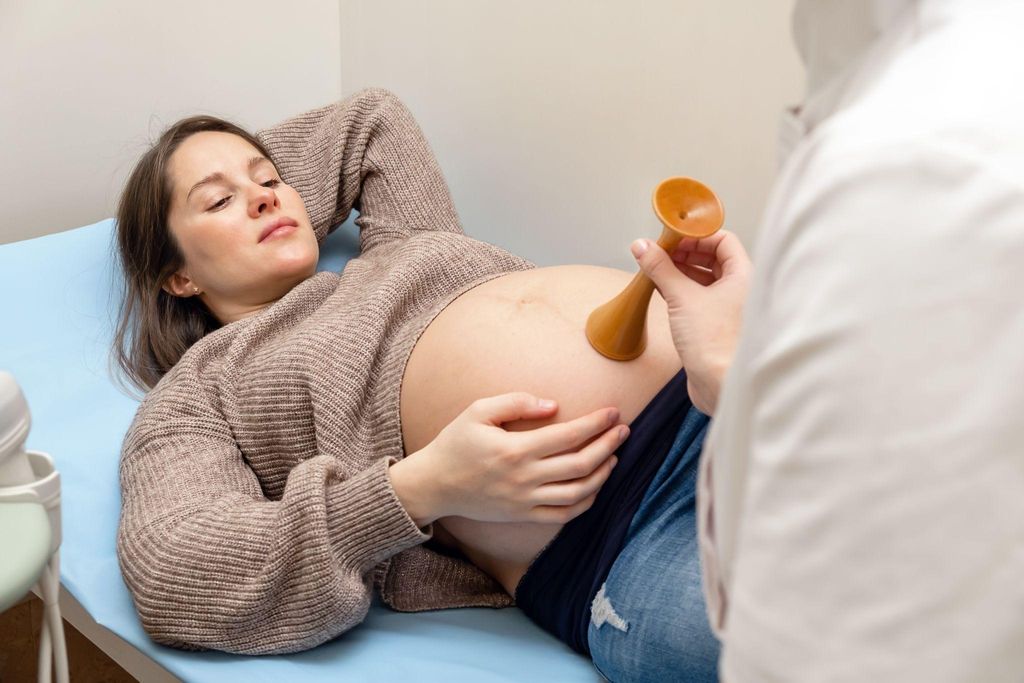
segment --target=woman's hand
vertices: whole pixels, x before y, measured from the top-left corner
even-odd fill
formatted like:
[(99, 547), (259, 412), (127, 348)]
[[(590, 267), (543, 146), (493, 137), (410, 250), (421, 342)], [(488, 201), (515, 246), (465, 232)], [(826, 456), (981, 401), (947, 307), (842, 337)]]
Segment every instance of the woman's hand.
[(514, 392), (476, 400), (442, 430), (430, 444), (412, 456), (421, 458), (422, 476), (435, 487), (436, 501), (433, 516), (442, 517), (454, 515), (482, 521), (502, 522), (566, 523), (588, 509), (617, 461), (612, 452), (628, 437), (628, 427), (621, 425), (625, 435), (619, 435), (617, 408), (604, 408), (568, 422), (551, 424), (526, 431), (507, 431), (500, 425), (514, 420), (544, 418), (554, 415), (558, 406), (543, 407), (537, 397), (525, 392)]
[[(670, 254), (650, 240), (637, 240), (630, 247), (645, 275), (650, 278), (668, 305), (672, 337), (687, 375), (689, 396), (695, 407), (707, 415), (713, 415), (724, 374), (732, 362), (741, 325), (743, 305), (748, 291), (751, 268), (749, 257), (735, 234), (722, 230), (703, 239), (684, 238)], [(644, 242), (650, 246), (644, 253), (637, 247)]]

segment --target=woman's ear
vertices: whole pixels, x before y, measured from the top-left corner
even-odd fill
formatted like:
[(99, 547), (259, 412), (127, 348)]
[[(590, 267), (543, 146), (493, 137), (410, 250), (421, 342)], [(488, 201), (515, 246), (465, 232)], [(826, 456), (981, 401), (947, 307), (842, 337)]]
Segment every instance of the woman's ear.
[(197, 287), (188, 276), (179, 271), (171, 275), (162, 286), (162, 289), (172, 295), (180, 297), (188, 297), (195, 296)]

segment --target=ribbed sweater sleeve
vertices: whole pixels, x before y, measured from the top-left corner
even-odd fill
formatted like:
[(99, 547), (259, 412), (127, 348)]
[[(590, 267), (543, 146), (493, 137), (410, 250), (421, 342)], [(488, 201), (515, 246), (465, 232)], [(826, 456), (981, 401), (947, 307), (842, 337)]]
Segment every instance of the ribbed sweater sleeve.
[(395, 95), (384, 89), (370, 87), (337, 102), (302, 113), (255, 134), (269, 152), (283, 180), (294, 188), (302, 197), (319, 243), (356, 208), (360, 214), (355, 222), (360, 228), (361, 251), (365, 253), (380, 244), (408, 237), (416, 231), (429, 230), (459, 233), (463, 232), (444, 177), (424, 134), (407, 108)]
[(430, 539), (409, 516), (391, 486), (386, 469), (397, 460), (383, 457), (362, 471), (346, 475), (335, 458), (323, 453), (304, 461), (290, 471), (280, 500), (268, 499), (232, 437), (231, 429), (206, 400), (200, 383), (179, 371), (170, 383), (159, 385), (145, 398), (125, 439), (120, 466), (122, 513), (117, 538), (118, 560), (145, 630), (155, 642), (183, 649), (213, 649), (246, 654), (276, 654), (306, 650), (333, 638), (363, 621), (373, 598), (373, 567), (390, 556)]

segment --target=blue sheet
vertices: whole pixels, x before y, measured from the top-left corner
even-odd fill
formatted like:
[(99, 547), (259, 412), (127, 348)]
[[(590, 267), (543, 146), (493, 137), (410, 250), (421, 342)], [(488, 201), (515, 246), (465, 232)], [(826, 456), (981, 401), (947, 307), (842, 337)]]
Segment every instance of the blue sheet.
[[(138, 403), (120, 391), (109, 376), (107, 362), (116, 315), (113, 219), (73, 230), (0, 246), (0, 369), (10, 370), (21, 385), (32, 412), (32, 427), (26, 447), (51, 454), (62, 477), (62, 513), (61, 582), (97, 622), (118, 634), (179, 678), (190, 682), (263, 681), (378, 683), (382, 681), (496, 683), (529, 681), (592, 682), (603, 680), (590, 661), (532, 623), (519, 609), (468, 608), (411, 613), (393, 612), (376, 597), (363, 624), (312, 650), (296, 654), (252, 657), (218, 652), (186, 652), (153, 643), (143, 631), (122, 578), (115, 554), (115, 536), (119, 513), (118, 460), (122, 440)], [(350, 219), (324, 241), (318, 269), (340, 271), (349, 257), (358, 253), (358, 231)]]

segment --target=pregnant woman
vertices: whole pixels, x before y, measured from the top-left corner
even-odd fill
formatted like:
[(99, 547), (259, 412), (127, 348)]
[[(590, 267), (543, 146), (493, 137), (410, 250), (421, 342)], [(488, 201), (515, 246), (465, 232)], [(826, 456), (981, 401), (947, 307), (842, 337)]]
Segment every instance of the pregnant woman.
[[(394, 610), (411, 611), (464, 606), (521, 607), (539, 624), (591, 658), (613, 680), (713, 680), (717, 648), (704, 618), (692, 518), (693, 476), (707, 418), (691, 407), (664, 300), (655, 291), (648, 316), (648, 349), (634, 362), (612, 362), (591, 349), (582, 332), (589, 312), (621, 291), (633, 273), (583, 264), (544, 268), (463, 233), (440, 169), (410, 112), (391, 93), (374, 88), (295, 117), (255, 135), (213, 117), (191, 117), (171, 126), (135, 167), (118, 206), (117, 237), (126, 288), (114, 352), (123, 372), (146, 393), (125, 438), (121, 460), (122, 511), (117, 548), (122, 571), (146, 631), (154, 640), (174, 647), (256, 654), (302, 651), (334, 637), (364, 620), (375, 589)], [(316, 271), (320, 243), (355, 207), (362, 251), (340, 273)]]

